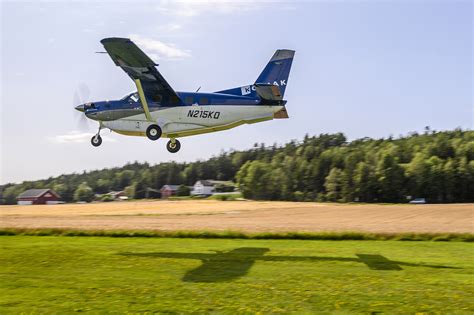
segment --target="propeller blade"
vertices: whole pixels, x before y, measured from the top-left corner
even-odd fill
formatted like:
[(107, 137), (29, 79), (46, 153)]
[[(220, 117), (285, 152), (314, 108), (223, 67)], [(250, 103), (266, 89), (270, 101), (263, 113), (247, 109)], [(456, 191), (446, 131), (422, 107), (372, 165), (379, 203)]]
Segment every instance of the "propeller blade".
[(78, 121), (77, 123), (77, 127), (80, 131), (84, 131), (85, 132), (90, 130), (90, 123), (88, 119), (83, 115), (82, 116)]
[(84, 83), (80, 83), (78, 88), (79, 96), (82, 103), (82, 104), (90, 101), (90, 90), (88, 86)]
[(90, 123), (89, 119), (85, 116), (84, 111), (84, 104), (90, 101), (90, 90), (88, 86), (84, 83), (80, 83), (74, 92), (73, 98), (73, 102), (74, 112), (77, 128), (81, 131), (90, 131)]

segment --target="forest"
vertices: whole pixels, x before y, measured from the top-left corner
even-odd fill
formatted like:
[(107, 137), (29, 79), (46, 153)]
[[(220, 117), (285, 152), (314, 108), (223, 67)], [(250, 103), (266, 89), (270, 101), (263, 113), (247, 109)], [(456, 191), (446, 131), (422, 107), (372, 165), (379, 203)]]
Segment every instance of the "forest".
[(245, 198), (259, 200), (354, 202), (377, 202), (398, 203), (407, 202), (413, 198), (423, 198), (432, 203), (474, 202), (474, 131), (457, 129), (452, 131), (432, 131), (427, 127), (423, 133), (413, 132), (405, 136), (378, 139), (364, 138), (350, 141), (341, 133), (312, 136), (306, 135), (302, 141), (291, 141), (283, 145), (272, 145), (256, 144), (249, 150), (224, 152), (209, 159), (186, 163), (167, 162), (154, 165), (136, 162), (119, 167), (58, 176), (36, 181), (27, 181), (17, 184), (8, 184), (3, 187), (3, 203), (14, 204), (18, 195), (24, 190), (32, 188), (52, 188), (67, 202), (93, 200), (96, 194), (123, 190), (133, 199), (145, 199), (147, 189), (159, 190), (165, 184), (192, 186), (199, 179), (234, 181)]

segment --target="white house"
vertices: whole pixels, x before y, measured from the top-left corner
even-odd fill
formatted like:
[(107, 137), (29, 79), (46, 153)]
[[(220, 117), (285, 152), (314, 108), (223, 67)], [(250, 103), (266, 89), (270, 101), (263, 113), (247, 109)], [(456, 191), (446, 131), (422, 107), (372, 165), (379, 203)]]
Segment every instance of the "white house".
[(208, 196), (212, 195), (215, 191), (215, 186), (216, 184), (211, 181), (207, 180), (199, 180), (194, 184), (193, 189), (191, 192), (192, 195), (197, 195)]

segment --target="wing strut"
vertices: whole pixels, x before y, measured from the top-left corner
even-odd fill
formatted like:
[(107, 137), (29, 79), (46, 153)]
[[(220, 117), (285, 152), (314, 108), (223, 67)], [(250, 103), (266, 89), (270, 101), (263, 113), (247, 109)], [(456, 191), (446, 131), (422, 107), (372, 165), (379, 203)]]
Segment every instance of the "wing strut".
[(137, 87), (137, 89), (140, 99), (141, 103), (145, 113), (145, 115), (148, 121), (152, 121), (152, 119), (149, 110), (146, 98), (144, 94), (143, 89), (141, 83), (139, 79), (136, 79), (134, 80)]

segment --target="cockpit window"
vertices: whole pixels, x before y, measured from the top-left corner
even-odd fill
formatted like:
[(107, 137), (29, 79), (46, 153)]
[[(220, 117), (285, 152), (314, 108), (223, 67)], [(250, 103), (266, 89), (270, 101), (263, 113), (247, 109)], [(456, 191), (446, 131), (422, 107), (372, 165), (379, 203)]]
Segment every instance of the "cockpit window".
[(137, 102), (139, 99), (138, 93), (136, 92), (132, 93), (130, 93), (121, 98), (121, 100), (132, 100), (133, 102)]

